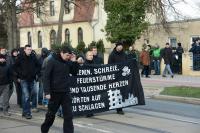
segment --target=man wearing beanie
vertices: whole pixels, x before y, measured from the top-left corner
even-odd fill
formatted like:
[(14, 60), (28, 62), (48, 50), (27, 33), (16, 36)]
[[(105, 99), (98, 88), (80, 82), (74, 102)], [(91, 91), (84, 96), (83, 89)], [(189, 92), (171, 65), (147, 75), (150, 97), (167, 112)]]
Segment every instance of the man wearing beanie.
[[(117, 63), (126, 61), (127, 59), (127, 57), (124, 51), (123, 50), (123, 43), (122, 42), (118, 42), (115, 44), (116, 46), (113, 50), (109, 56), (108, 63), (109, 64)], [(123, 108), (118, 108), (117, 111), (117, 113), (123, 115), (124, 113), (122, 109)]]

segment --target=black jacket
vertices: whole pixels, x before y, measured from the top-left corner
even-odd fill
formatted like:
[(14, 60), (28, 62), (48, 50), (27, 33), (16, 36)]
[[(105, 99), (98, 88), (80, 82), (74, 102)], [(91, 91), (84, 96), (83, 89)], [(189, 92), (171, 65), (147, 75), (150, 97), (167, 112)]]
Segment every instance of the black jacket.
[(182, 58), (182, 55), (184, 52), (183, 48), (180, 46), (178, 46), (176, 50), (177, 54), (178, 54), (179, 58)]
[(188, 51), (191, 52), (194, 54), (200, 54), (200, 45), (198, 44), (194, 45), (193, 45), (191, 49)]
[(44, 83), (43, 81), (44, 87), (44, 91), (46, 95), (51, 93), (52, 92), (70, 92), (69, 88), (69, 84), (70, 80), (69, 81), (70, 74), (75, 75), (77, 74), (79, 68), (79, 64), (74, 62), (68, 61), (64, 61), (60, 56), (56, 54), (52, 54), (52, 57), (47, 61), (46, 68), (45, 68), (43, 77)]
[(90, 65), (95, 64), (94, 60), (91, 61), (86, 59), (84, 64)]
[(105, 64), (103, 62), (103, 58), (102, 58), (98, 55), (94, 56), (93, 57), (94, 64)]
[(22, 80), (32, 81), (35, 80), (37, 74), (38, 75), (40, 72), (40, 66), (39, 62), (36, 57), (36, 55), (32, 54), (29, 56), (28, 56), (24, 54), (22, 55), (20, 55), (17, 59), (14, 66), (14, 69), (17, 74), (17, 77)]
[(164, 63), (167, 64), (171, 64), (172, 62), (173, 54), (172, 53), (172, 49), (170, 48), (163, 48), (165, 49), (161, 50), (161, 56), (164, 60)]
[(123, 51), (119, 52), (115, 50), (117, 49), (113, 49), (112, 53), (110, 55), (108, 60), (108, 64), (116, 63), (123, 62), (127, 60), (127, 56)]
[(11, 70), (9, 66), (10, 65), (8, 65), (5, 63), (0, 63), (0, 85), (3, 85), (10, 84), (11, 80)]

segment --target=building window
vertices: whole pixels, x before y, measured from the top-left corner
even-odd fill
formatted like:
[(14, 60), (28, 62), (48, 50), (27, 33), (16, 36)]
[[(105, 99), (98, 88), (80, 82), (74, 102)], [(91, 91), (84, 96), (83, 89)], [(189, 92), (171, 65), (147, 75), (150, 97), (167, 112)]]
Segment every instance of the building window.
[(38, 4), (37, 7), (36, 13), (38, 18), (41, 16), (41, 8)]
[(78, 30), (78, 43), (82, 42), (83, 40), (83, 32), (82, 28), (79, 27)]
[(31, 45), (32, 47), (32, 40), (31, 33), (29, 31), (27, 34), (28, 45)]
[(199, 37), (200, 39), (200, 36), (196, 35), (198, 36), (192, 36), (191, 39), (191, 44), (195, 42)]
[(169, 42), (171, 45), (171, 47), (177, 47), (177, 41), (176, 37), (169, 37)]
[(42, 36), (41, 31), (38, 31), (38, 48), (42, 48)]
[(50, 16), (55, 16), (55, 2), (54, 1), (50, 1)]
[(56, 31), (54, 30), (53, 29), (50, 33), (50, 45), (52, 45), (56, 44)]
[(70, 5), (69, 1), (66, 1), (65, 4), (65, 14), (69, 14), (70, 12)]
[(66, 43), (70, 43), (70, 33), (69, 29), (66, 29), (65, 32), (65, 41)]

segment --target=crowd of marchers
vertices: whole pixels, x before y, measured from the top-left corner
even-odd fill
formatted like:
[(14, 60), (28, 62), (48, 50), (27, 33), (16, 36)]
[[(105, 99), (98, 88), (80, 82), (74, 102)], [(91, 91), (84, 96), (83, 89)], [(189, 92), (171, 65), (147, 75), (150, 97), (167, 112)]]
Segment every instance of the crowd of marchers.
[[(85, 55), (78, 55), (67, 46), (64, 45), (59, 48), (59, 50), (51, 51), (46, 48), (42, 48), (39, 55), (34, 51), (30, 45), (26, 45), (22, 48), (14, 49), (9, 53), (5, 48), (0, 48), (0, 107), (2, 115), (10, 116), (9, 109), (10, 108), (9, 101), (14, 89), (15, 89), (17, 96), (17, 103), (22, 110), (22, 117), (28, 119), (32, 119), (32, 112), (38, 112), (38, 105), (48, 107), (44, 122), (41, 127), (41, 132), (46, 133), (48, 132), (54, 121), (56, 113), (60, 113), (64, 120), (63, 129), (64, 133), (73, 133), (74, 131), (72, 119), (73, 119), (71, 97), (69, 89), (69, 82), (66, 82), (70, 76), (77, 75), (78, 71), (81, 66), (86, 64), (88, 65), (97, 64), (101, 65), (104, 64), (103, 57), (100, 56), (95, 46), (88, 50)], [(183, 49), (180, 42), (177, 48), (172, 48), (170, 44), (166, 43), (165, 47), (161, 49), (157, 44), (153, 47), (150, 45), (145, 45), (139, 54), (134, 48), (134, 46), (130, 46), (128, 52), (125, 52), (123, 42), (116, 42), (114, 48), (110, 54), (108, 60), (108, 64), (123, 62), (132, 59), (137, 60), (142, 69), (141, 74), (142, 77), (150, 78), (149, 74), (160, 75), (166, 77), (168, 72), (173, 79), (175, 72), (181, 74)], [(162, 58), (165, 64), (165, 68), (162, 75), (160, 71), (160, 64)], [(190, 51), (194, 53), (196, 52), (199, 45), (195, 43)], [(116, 113), (123, 115), (124, 113), (122, 108), (118, 108)], [(87, 114), (87, 117), (91, 117), (95, 114)], [(151, 72), (153, 68), (154, 73)]]

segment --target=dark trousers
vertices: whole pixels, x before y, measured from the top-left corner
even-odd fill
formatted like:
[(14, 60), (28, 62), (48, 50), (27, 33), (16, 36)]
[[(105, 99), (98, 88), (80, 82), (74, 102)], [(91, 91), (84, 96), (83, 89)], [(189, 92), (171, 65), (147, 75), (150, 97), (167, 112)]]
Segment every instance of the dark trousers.
[(9, 88), (10, 90), (9, 86), (10, 88), (9, 84), (5, 85), (0, 85), (0, 96), (2, 96), (2, 103), (3, 111), (7, 111), (8, 109), (10, 97), (9, 94)]
[(117, 108), (116, 111), (119, 112), (124, 110), (121, 108)]
[(141, 71), (141, 75), (145, 75), (147, 78), (149, 75), (149, 66), (144, 65), (143, 68), (142, 73)]
[(17, 103), (21, 108), (22, 106), (22, 91), (20, 83), (18, 81), (14, 81), (15, 86), (16, 90), (17, 98)]
[(44, 123), (41, 126), (41, 132), (44, 133), (48, 133), (49, 130), (51, 126), (52, 126), (55, 119), (55, 115), (61, 104), (61, 106), (62, 106), (64, 122), (63, 125), (63, 133), (74, 133), (74, 128), (72, 118), (72, 103), (70, 94), (65, 92), (60, 92), (62, 93), (51, 93), (51, 99), (49, 100), (48, 109)]

